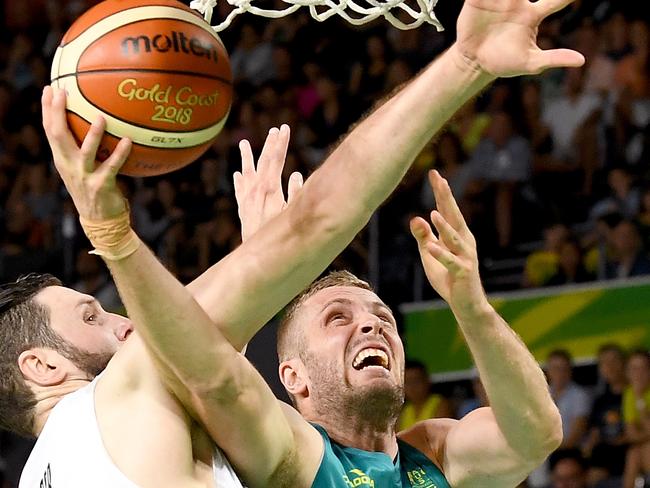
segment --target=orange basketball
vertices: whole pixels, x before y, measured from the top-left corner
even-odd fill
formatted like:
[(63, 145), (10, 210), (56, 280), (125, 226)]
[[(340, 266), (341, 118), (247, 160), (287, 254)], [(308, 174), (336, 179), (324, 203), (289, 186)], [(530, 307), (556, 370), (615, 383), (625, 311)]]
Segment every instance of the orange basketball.
[(132, 152), (120, 173), (136, 176), (152, 176), (176, 170), (195, 160), (206, 151), (225, 123), (232, 102), (232, 76), (227, 52), (218, 36), (199, 14), (175, 0), (106, 0), (87, 11), (73, 24), (63, 38), (53, 60), (51, 76), (53, 85), (67, 90), (68, 123), (78, 143), (83, 140), (91, 123), (100, 113), (107, 120), (107, 128), (98, 153), (98, 159), (103, 160), (110, 154), (121, 137), (129, 137), (133, 142)]

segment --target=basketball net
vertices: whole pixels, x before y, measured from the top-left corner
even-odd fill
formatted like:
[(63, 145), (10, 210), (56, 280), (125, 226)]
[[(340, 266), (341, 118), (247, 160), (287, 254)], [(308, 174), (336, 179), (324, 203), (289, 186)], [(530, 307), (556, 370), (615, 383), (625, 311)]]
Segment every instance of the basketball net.
[[(434, 14), (434, 10), (437, 0), (415, 0), (417, 8), (411, 7), (401, 0), (282, 0), (288, 5), (286, 9), (278, 10), (260, 8), (252, 5), (252, 0), (225, 0), (234, 8), (223, 21), (212, 28), (217, 32), (226, 29), (237, 15), (247, 12), (256, 15), (271, 18), (279, 18), (291, 14), (301, 7), (308, 7), (312, 17), (318, 21), (323, 21), (334, 15), (339, 15), (351, 24), (358, 25), (370, 22), (381, 16), (385, 18), (395, 27), (406, 30), (416, 28), (425, 22), (434, 25), (438, 31), (442, 31), (443, 27)], [(209, 24), (211, 23), (213, 10), (216, 5), (216, 0), (192, 0), (190, 7), (201, 13)], [(398, 12), (403, 12), (412, 19), (405, 22), (397, 18), (390, 10), (399, 8)]]

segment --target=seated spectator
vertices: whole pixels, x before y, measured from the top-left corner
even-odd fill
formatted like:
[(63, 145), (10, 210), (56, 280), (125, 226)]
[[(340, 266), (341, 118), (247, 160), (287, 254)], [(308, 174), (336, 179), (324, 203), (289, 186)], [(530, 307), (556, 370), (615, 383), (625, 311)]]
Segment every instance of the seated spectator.
[(625, 463), (626, 447), (622, 408), (623, 391), (627, 386), (625, 367), (626, 355), (622, 348), (616, 344), (606, 344), (600, 347), (598, 354), (598, 368), (599, 376), (602, 382), (599, 393), (595, 397), (589, 420), (589, 434), (583, 450), (587, 456), (593, 458), (591, 471), (602, 470), (609, 475), (618, 476), (622, 475)]
[(398, 430), (403, 430), (408, 428), (420, 421), (432, 418), (446, 418), (452, 416), (451, 408), (448, 400), (441, 395), (431, 393), (431, 384), (425, 366), (420, 361), (408, 360), (405, 365), (404, 384), (405, 403), (398, 422)]
[(472, 154), (470, 162), (474, 177), (485, 185), (487, 190), (493, 195), (497, 243), (499, 248), (506, 249), (512, 244), (514, 202), (520, 185), (529, 180), (531, 168), (531, 152), (529, 142), (521, 136), (515, 133), (511, 116), (504, 111), (494, 113), (486, 135), (478, 145)]
[(579, 447), (587, 430), (588, 420), (591, 405), (589, 396), (584, 388), (572, 381), (572, 358), (568, 351), (561, 349), (551, 351), (548, 357), (546, 368), (551, 394), (560, 412), (564, 436), (562, 447), (569, 448)]
[(579, 449), (570, 449), (566, 448), (555, 451), (549, 458), (549, 465), (551, 472), (551, 483), (548, 488), (587, 488), (586, 467), (586, 462)]
[(640, 191), (634, 184), (634, 179), (626, 167), (613, 167), (608, 171), (607, 178), (607, 183), (610, 195), (598, 201), (590, 210), (590, 217), (593, 221), (604, 215), (614, 213), (618, 213), (622, 215), (627, 219), (632, 219), (637, 215), (640, 205)]
[(650, 259), (647, 255), (647, 250), (643, 248), (643, 243), (637, 226), (631, 221), (627, 220), (623, 220), (618, 225), (613, 228), (611, 237), (613, 248), (613, 258), (608, 261), (606, 269), (606, 279), (626, 278), (643, 275), (650, 274)]
[(637, 350), (630, 355), (627, 365), (627, 373), (629, 384), (623, 394), (623, 419), (625, 424), (626, 438), (630, 444), (627, 455), (624, 477), (623, 488), (635, 488), (639, 486), (638, 479), (650, 475), (650, 355), (647, 350)]
[(560, 245), (559, 255), (558, 268), (555, 274), (544, 284), (548, 286), (553, 286), (586, 282), (594, 279), (594, 276), (585, 269), (583, 251), (579, 241), (574, 238), (569, 238)]
[(543, 121), (550, 130), (553, 143), (552, 157), (537, 161), (535, 178), (539, 193), (551, 201), (562, 201), (563, 205), (559, 207), (560, 211), (575, 211), (574, 206), (580, 202), (579, 195), (591, 193), (594, 172), (599, 165), (597, 137), (602, 101), (599, 95), (587, 92), (584, 86), (585, 69), (565, 70), (564, 94), (546, 103), (543, 115)]
[[(561, 349), (550, 352), (546, 365), (546, 372), (552, 397), (558, 408), (562, 419), (563, 437), (562, 448), (578, 448), (583, 439), (587, 429), (588, 417), (590, 409), (590, 399), (585, 389), (572, 381), (572, 359), (568, 351)], [(549, 460), (532, 472), (529, 478), (529, 485), (534, 488), (547, 486), (549, 482), (549, 476), (552, 468)], [(561, 484), (557, 486), (573, 486)]]
[(560, 252), (563, 244), (569, 239), (570, 232), (567, 226), (561, 223), (553, 223), (544, 227), (543, 234), (544, 241), (542, 249), (532, 252), (526, 259), (523, 276), (523, 286), (528, 287), (536, 287), (545, 285), (549, 280), (559, 272)]

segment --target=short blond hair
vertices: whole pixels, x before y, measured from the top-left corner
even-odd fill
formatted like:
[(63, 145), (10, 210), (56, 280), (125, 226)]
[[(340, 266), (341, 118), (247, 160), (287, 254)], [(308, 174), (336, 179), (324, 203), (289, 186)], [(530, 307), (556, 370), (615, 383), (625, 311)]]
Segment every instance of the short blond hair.
[(318, 292), (329, 287), (340, 286), (347, 286), (356, 287), (371, 291), (374, 291), (370, 284), (347, 271), (334, 271), (315, 281), (305, 290), (290, 302), (279, 325), (277, 333), (277, 351), (280, 362), (296, 357), (300, 352), (304, 343), (301, 328), (297, 327), (295, 319), (298, 311), (305, 301)]

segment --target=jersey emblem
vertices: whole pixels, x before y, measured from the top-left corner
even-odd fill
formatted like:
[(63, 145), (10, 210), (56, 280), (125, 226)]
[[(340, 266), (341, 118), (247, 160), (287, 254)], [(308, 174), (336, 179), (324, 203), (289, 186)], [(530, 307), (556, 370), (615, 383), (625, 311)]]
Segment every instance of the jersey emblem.
[(407, 474), (411, 487), (422, 488), (439, 488), (427, 475), (425, 471), (421, 468), (418, 469), (407, 471)]
[(353, 469), (348, 471), (349, 476), (344, 475), (343, 478), (345, 482), (348, 486), (352, 488), (363, 487), (367, 487), (374, 488), (375, 484), (374, 480), (367, 475), (362, 471), (358, 469)]

